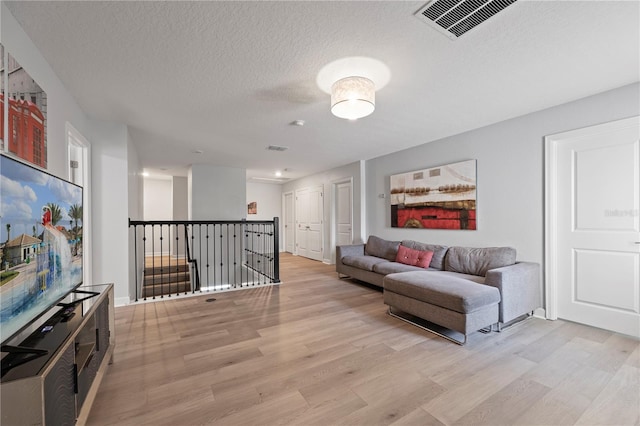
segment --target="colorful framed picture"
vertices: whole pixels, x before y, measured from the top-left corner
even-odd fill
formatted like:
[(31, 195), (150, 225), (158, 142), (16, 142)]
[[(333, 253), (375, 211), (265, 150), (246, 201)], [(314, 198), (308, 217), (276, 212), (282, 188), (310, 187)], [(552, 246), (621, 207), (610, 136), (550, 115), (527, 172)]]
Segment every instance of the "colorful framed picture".
[(47, 94), (11, 54), (6, 54), (7, 62), (4, 62), (4, 49), (0, 48), (2, 52), (2, 60), (0, 64), (2, 87), (0, 98), (2, 121), (2, 130), (0, 136), (1, 149), (41, 168), (47, 169)]
[(4, 151), (5, 129), (5, 76), (4, 51), (4, 47), (0, 42), (0, 151)]
[(248, 205), (248, 209), (247, 213), (251, 215), (253, 215), (257, 214), (257, 202), (250, 202)]
[(476, 159), (390, 176), (391, 227), (439, 229), (477, 230), (476, 207)]

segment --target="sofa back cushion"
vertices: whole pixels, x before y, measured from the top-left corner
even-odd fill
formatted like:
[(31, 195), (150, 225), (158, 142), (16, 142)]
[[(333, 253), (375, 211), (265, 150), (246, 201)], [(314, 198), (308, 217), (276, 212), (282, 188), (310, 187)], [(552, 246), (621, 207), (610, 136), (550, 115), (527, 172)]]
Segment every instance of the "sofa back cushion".
[(447, 252), (448, 247), (446, 246), (430, 244), (423, 243), (411, 240), (402, 240), (401, 245), (409, 248), (421, 251), (429, 251), (434, 252), (429, 266), (432, 268), (441, 270), (444, 269), (444, 263), (445, 255)]
[(371, 235), (373, 236), (369, 236), (368, 240), (365, 246), (365, 254), (370, 256), (374, 256), (389, 260), (390, 261), (395, 261), (400, 243), (399, 241), (390, 241)]
[(481, 276), (485, 276), (488, 270), (501, 267), (512, 265), (516, 262), (516, 248), (508, 247), (470, 248), (466, 247), (450, 247), (447, 252), (445, 263), (445, 270), (449, 271)]

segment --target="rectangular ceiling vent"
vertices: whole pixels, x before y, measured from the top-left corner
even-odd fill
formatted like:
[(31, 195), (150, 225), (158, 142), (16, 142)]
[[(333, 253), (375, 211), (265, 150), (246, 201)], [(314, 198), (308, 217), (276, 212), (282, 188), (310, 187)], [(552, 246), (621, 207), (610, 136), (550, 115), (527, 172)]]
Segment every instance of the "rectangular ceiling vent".
[(288, 148), (289, 147), (273, 145), (269, 145), (266, 149), (272, 151), (280, 151), (278, 152), (286, 151)]
[(433, 0), (428, 3), (415, 14), (419, 19), (449, 38), (455, 40), (470, 30), (476, 27), (498, 13), (517, 1), (518, 0)]
[(256, 177), (251, 177), (250, 180), (253, 181), (259, 182), (280, 183), (284, 183), (290, 180), (290, 178), (276, 178)]

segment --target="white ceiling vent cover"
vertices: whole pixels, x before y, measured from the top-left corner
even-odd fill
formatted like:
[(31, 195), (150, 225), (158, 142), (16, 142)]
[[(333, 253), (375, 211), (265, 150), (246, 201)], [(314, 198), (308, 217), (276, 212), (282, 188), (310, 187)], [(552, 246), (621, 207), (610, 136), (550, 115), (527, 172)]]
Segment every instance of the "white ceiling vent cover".
[(449, 38), (455, 40), (464, 34), (503, 10), (518, 0), (433, 0), (428, 3), (415, 14), (419, 19)]
[(290, 180), (290, 178), (277, 178), (257, 177), (251, 177), (250, 180), (258, 182), (265, 182), (278, 183), (282, 183), (286, 182)]
[(268, 145), (266, 149), (272, 151), (276, 151), (280, 152), (285, 151), (289, 148), (285, 146), (272, 145)]

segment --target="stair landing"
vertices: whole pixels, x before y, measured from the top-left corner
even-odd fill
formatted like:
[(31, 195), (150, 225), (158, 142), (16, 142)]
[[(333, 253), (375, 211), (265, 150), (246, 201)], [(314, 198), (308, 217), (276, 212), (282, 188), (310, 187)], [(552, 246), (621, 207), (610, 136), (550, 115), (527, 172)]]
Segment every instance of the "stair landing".
[(191, 291), (189, 265), (186, 259), (167, 256), (146, 256), (145, 260), (144, 277), (142, 291), (143, 298), (183, 293)]

